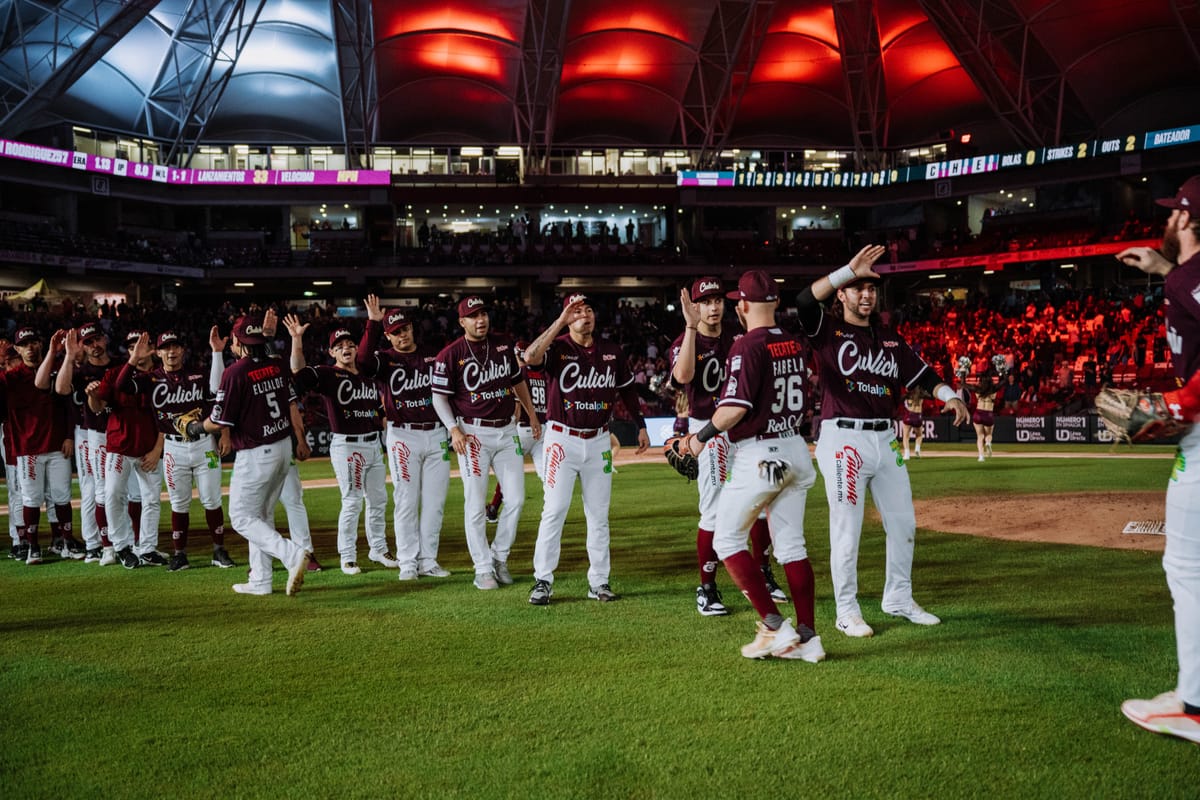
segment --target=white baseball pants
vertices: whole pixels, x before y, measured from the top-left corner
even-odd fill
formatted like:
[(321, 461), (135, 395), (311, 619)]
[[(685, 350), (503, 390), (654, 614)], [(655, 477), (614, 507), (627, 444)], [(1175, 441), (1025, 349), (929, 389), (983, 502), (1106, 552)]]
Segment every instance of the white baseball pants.
[(221, 464), (214, 438), (210, 433), (193, 442), (167, 437), (164, 442), (163, 469), (171, 510), (177, 513), (188, 513), (191, 505), (193, 482), (197, 490), (202, 507), (207, 510), (220, 509), (221, 497)]
[(305, 548), (292, 539), (283, 538), (273, 525), (274, 511), (292, 462), (292, 446), (290, 440), (285, 440), (237, 452), (231, 477), (229, 503), (229, 515), (232, 526), (249, 544), (250, 584), (259, 587), (271, 587), (272, 558), (279, 560), (288, 568), (295, 566), (300, 559), (305, 558)]
[[(589, 439), (572, 436), (557, 423), (547, 423), (543, 433), (544, 502), (534, 554), (534, 575), (537, 580), (553, 581), (553, 573), (559, 564), (564, 523), (572, 500), (576, 478), (580, 482), (586, 525), (586, 547), (589, 559), (588, 586), (598, 586), (609, 582), (611, 568), (609, 515), (612, 481), (612, 456), (608, 432), (604, 431)], [(505, 507), (509, 495), (505, 488)]]
[[(748, 551), (749, 529), (765, 510), (776, 560), (783, 564), (808, 558), (803, 525), (808, 489), (814, 484), (816, 475), (806, 441), (800, 435), (770, 439), (748, 439), (730, 445), (729, 480), (720, 491), (717, 506), (713, 546), (722, 561), (739, 551)], [(759, 465), (767, 461), (780, 461), (788, 466), (781, 483), (773, 483), (767, 470)]]
[(430, 430), (416, 430), (389, 423), (387, 431), (388, 463), (393, 482), (395, 553), (401, 569), (430, 567), (437, 561), (446, 500), (450, 476), (450, 452), (446, 429), (440, 425)]
[(838, 428), (835, 420), (824, 420), (821, 425), (816, 455), (824, 480), (830, 515), (831, 570), (838, 616), (862, 616), (858, 600), (857, 562), (866, 495), (869, 488), (882, 521), (886, 537), (886, 574), (882, 602), (884, 610), (907, 608), (912, 602), (911, 574), (914, 554), (915, 520), (909, 476), (893, 426), (881, 431)]
[(1200, 426), (1194, 426), (1182, 439), (1166, 493), (1166, 541), (1163, 564), (1174, 605), (1174, 615), (1179, 669), (1177, 687), (1177, 695), (1188, 704), (1200, 706)]
[[(457, 456), (464, 489), (464, 520), (467, 543), (476, 574), (490, 574), (494, 571), (493, 561), (506, 561), (516, 537), (517, 528), (525, 497), (523, 457), (515, 424), (494, 428), (463, 423), (461, 428), (467, 439), (467, 452)], [(485, 509), (489, 466), (494, 473), (505, 497), (492, 545), (487, 540)]]
[(378, 434), (365, 441), (360, 441), (361, 437), (335, 433), (331, 435), (330, 458), (341, 494), (341, 504), (338, 521), (338, 550), (342, 563), (357, 562), (356, 548), (359, 519), (365, 502), (366, 512), (366, 539), (372, 552), (383, 553), (388, 550), (386, 535), (386, 474)]
[[(160, 516), (160, 496), (162, 481), (162, 467), (161, 460), (152, 471), (147, 472), (141, 468), (140, 458), (107, 452), (105, 458), (105, 504), (111, 544), (117, 551), (131, 546), (136, 554), (141, 555), (156, 550), (158, 542), (158, 531)], [(141, 506), (140, 533), (135, 547), (133, 529), (127, 505), (130, 494), (127, 489), (135, 484), (139, 490)]]

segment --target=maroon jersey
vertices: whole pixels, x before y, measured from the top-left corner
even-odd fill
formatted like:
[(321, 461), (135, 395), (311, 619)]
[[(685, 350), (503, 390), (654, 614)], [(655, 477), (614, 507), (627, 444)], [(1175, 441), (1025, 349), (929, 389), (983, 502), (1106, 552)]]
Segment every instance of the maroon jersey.
[(196, 409), (201, 410), (201, 418), (209, 416), (216, 396), (210, 391), (209, 376), (203, 373), (180, 370), (169, 372), (160, 367), (148, 372), (130, 371), (123, 376), (124, 383), (118, 388), (127, 393), (142, 396), (147, 399), (159, 431), (165, 434), (177, 434), (173, 422), (174, 417)]
[(101, 380), (98, 396), (108, 404), (110, 411), (107, 422), (106, 437), (107, 452), (132, 457), (141, 457), (153, 449), (157, 443), (158, 431), (147, 397), (127, 393), (119, 389), (124, 380), (124, 373), (135, 369), (127, 362), (108, 369)]
[(250, 449), (290, 438), (292, 431), (290, 404), (296, 399), (290, 378), (281, 359), (271, 358), (260, 360), (241, 358), (224, 371), (211, 416), (213, 422), (231, 428), (231, 445), (235, 451)]
[(574, 428), (598, 428), (607, 424), (612, 416), (618, 394), (622, 397), (628, 410), (640, 428), (645, 426), (641, 420), (633, 376), (624, 353), (616, 344), (597, 338), (590, 347), (579, 346), (567, 333), (552, 341), (547, 350), (541, 367), (547, 377), (547, 419)]
[[(735, 336), (723, 328), (720, 337), (706, 337), (697, 332), (695, 342), (695, 372), (692, 380), (685, 387), (690, 416), (695, 419), (708, 420), (712, 418), (726, 377), (726, 364), (731, 345), (741, 334)], [(674, 342), (671, 349), (671, 365), (673, 369), (678, 360), (684, 337), (682, 333)]]
[(718, 406), (730, 405), (745, 408), (747, 413), (727, 432), (732, 442), (763, 435), (784, 436), (798, 434), (807, 402), (806, 391), (806, 371), (801, 343), (778, 327), (753, 329), (735, 341), (730, 350), (728, 365), (729, 374)]
[(431, 391), (450, 397), (452, 409), (460, 418), (479, 418), (491, 420), (512, 419), (514, 415), (515, 395), (513, 387), (524, 380), (510, 338), (490, 333), (484, 341), (473, 344), (463, 336), (444, 347), (435, 360)]
[(8, 410), (6, 427), (12, 438), (12, 451), (15, 456), (37, 455), (60, 450), (67, 434), (65, 407), (58, 399), (52, 389), (40, 390), (34, 384), (35, 370), (20, 363), (0, 374), (0, 390), (5, 393)]
[(1178, 379), (1186, 383), (1200, 368), (1200, 255), (1195, 255), (1169, 272), (1164, 281), (1164, 293), (1166, 308), (1167, 340), (1172, 356), (1173, 369)]
[(360, 346), (356, 362), (363, 375), (376, 378), (384, 403), (385, 415), (390, 422), (401, 424), (425, 424), (439, 422), (432, 404), (432, 387), (433, 367), (437, 354), (432, 348), (418, 345), (413, 352), (402, 353), (393, 349), (377, 350), (383, 325), (377, 321), (368, 321)]
[(379, 430), (380, 403), (378, 390), (374, 382), (367, 376), (353, 373), (336, 366), (308, 366), (293, 375), (297, 393), (302, 394), (312, 390), (320, 395), (333, 433), (352, 435), (372, 433)]
[(899, 401), (902, 387), (911, 389), (930, 367), (893, 328), (882, 326), (865, 327), (849, 324), (822, 311), (816, 330), (808, 332), (821, 375), (822, 397), (821, 418), (892, 419)]
[[(530, 394), (532, 403), (539, 422), (544, 424), (547, 420), (547, 382), (545, 372), (539, 367), (530, 367), (526, 366), (524, 372), (525, 378)], [(527, 416), (523, 407), (518, 407), (519, 425), (530, 426), (530, 421), (525, 417)]]
[(102, 432), (106, 431), (109, 412), (107, 408), (99, 412), (93, 412), (87, 402), (86, 387), (94, 381), (100, 381), (112, 364), (97, 365), (86, 361), (75, 367), (73, 374), (71, 402), (80, 408), (80, 426), (87, 430)]

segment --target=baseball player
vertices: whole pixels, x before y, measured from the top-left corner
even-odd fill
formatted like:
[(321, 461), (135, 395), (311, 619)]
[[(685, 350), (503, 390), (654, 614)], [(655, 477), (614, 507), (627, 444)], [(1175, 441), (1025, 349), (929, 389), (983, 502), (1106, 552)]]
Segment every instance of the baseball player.
[(366, 533), (370, 559), (390, 569), (400, 564), (387, 548), (385, 470), (380, 444), (379, 421), (379, 393), (373, 381), (359, 372), (356, 362), (358, 343), (346, 327), (337, 327), (329, 334), (328, 351), (335, 362), (334, 366), (308, 366), (303, 352), (303, 336), (309, 325), (290, 313), (283, 321), (291, 337), (290, 366), (298, 395), (312, 390), (321, 396), (331, 428), (330, 458), (342, 497), (338, 523), (338, 547), (343, 574), (352, 575), (362, 573), (357, 561), (357, 531), (364, 504), (366, 509)]
[[(1179, 677), (1175, 688), (1150, 699), (1132, 699), (1122, 703), (1122, 712), (1139, 727), (1200, 743), (1200, 489), (1200, 427), (1192, 425), (1181, 441), (1166, 493), (1166, 542), (1163, 563), (1173, 601)], [(1159, 252), (1145, 247), (1128, 248), (1117, 255), (1117, 259), (1150, 275), (1164, 276), (1167, 337), (1177, 381), (1185, 387), (1181, 397), (1174, 393), (1167, 400), (1183, 418), (1195, 422), (1195, 389), (1200, 367), (1200, 175), (1187, 179), (1174, 197), (1156, 201), (1171, 210)], [(1192, 406), (1185, 413), (1184, 404)]]
[[(129, 358), (125, 364), (110, 366), (99, 383), (88, 385), (88, 397), (94, 411), (106, 404), (110, 410), (107, 425), (106, 452), (104, 468), (105, 504), (110, 528), (109, 535), (119, 563), (129, 570), (143, 566), (163, 566), (168, 564), (167, 556), (157, 550), (162, 478), (161, 459), (165, 439), (156, 424), (148, 396), (132, 394), (123, 390), (133, 379), (135, 372), (147, 373), (154, 367), (148, 332), (131, 332), (138, 337), (129, 349)], [(136, 532), (126, 503), (127, 487), (131, 481), (137, 482), (141, 504), (140, 526)]]
[[(405, 581), (423, 577), (445, 578), (451, 574), (437, 562), (444, 509), (450, 478), (450, 448), (446, 430), (434, 412), (431, 385), (436, 351), (415, 341), (412, 320), (403, 309), (383, 310), (376, 295), (366, 297), (368, 321), (358, 353), (358, 365), (363, 374), (375, 378), (382, 392), (387, 423), (387, 454), (393, 485), (396, 556), (399, 563), (399, 580)], [(381, 330), (391, 345), (390, 349), (379, 350)]]
[(918, 459), (921, 455), (921, 446), (924, 435), (924, 429), (922, 413), (925, 394), (919, 386), (914, 388), (905, 395), (904, 404), (905, 411), (901, 423), (901, 439), (903, 446), (903, 460), (910, 460), (910, 439), (913, 443), (914, 447), (912, 451)]
[[(24, 562), (28, 555), (28, 546), (24, 539), (24, 531), (22, 507), (20, 503), (21, 493), (15, 453), (11, 435), (11, 426), (7, 424), (8, 410), (6, 392), (0, 389), (0, 450), (3, 456), (8, 500), (8, 519), (11, 544), (9, 558)], [(0, 333), (0, 374), (21, 363), (20, 357), (13, 351), (7, 334)]]
[(65, 341), (66, 356), (55, 380), (55, 390), (61, 395), (68, 396), (79, 417), (75, 434), (75, 451), (81, 498), (81, 523), (86, 551), (84, 563), (116, 563), (108, 536), (107, 516), (104, 504), (103, 487), (99, 482), (102, 472), (107, 425), (107, 408), (97, 415), (87, 401), (86, 386), (100, 380), (111, 364), (108, 348), (108, 338), (97, 323), (88, 322), (67, 333)]
[[(671, 347), (672, 381), (685, 392), (689, 411), (688, 432), (697, 432), (711, 419), (725, 378), (726, 361), (730, 347), (738, 336), (724, 330), (725, 295), (718, 277), (697, 278), (689, 289), (680, 290), (680, 304), (686, 327)], [(700, 520), (697, 531), (697, 555), (701, 582), (696, 591), (697, 611), (704, 616), (720, 616), (728, 613), (715, 583), (717, 556), (712, 544), (716, 510), (720, 491), (728, 476), (729, 442), (726, 436), (717, 436), (707, 442), (699, 457), (699, 476), (698, 480)], [(750, 535), (755, 557), (777, 603), (788, 599), (775, 581), (769, 562), (770, 535), (767, 520), (761, 515), (752, 525)]]
[[(43, 559), (37, 536), (42, 505), (47, 502), (54, 505), (57, 522), (52, 529), (54, 536), (72, 535), (72, 512), (70, 504), (71, 463), (74, 441), (67, 429), (65, 407), (56, 401), (51, 388), (54, 366), (63, 349), (65, 331), (55, 331), (49, 350), (43, 355), (41, 338), (33, 328), (25, 327), (17, 330), (14, 336), (14, 346), (21, 361), (0, 374), (0, 389), (7, 398), (7, 422), (20, 479), (20, 499), (27, 551), (26, 565), (40, 564)], [(17, 507), (17, 498), (10, 493), (10, 509)]]
[[(230, 485), (229, 516), (234, 529), (249, 542), (249, 582), (231, 587), (239, 594), (267, 595), (272, 593), (271, 558), (279, 559), (289, 571), (285, 594), (294, 595), (301, 589), (308, 567), (310, 553), (295, 541), (283, 538), (273, 526), (274, 511), (292, 460), (292, 411), (295, 396), (286, 366), (279, 359), (268, 356), (262, 316), (244, 315), (236, 321), (231, 335), (232, 349), (238, 360), (224, 371), (212, 413), (207, 419), (188, 424), (188, 438), (198, 438), (203, 432), (219, 433), (223, 427), (230, 430), (228, 445), (236, 454)], [(222, 436), (221, 445), (224, 450), (226, 440)]]
[[(763, 270), (750, 270), (740, 277), (737, 290), (726, 295), (737, 302), (736, 310), (746, 333), (731, 345), (728, 362), (728, 376), (712, 417), (698, 433), (689, 435), (685, 443), (692, 454), (698, 456), (710, 441), (725, 433), (730, 444), (729, 483), (721, 490), (716, 513), (714, 545), (729, 574), (760, 616), (754, 640), (740, 649), (746, 658), (776, 657), (817, 663), (827, 657), (815, 628), (814, 574), (807, 554), (803, 526), (807, 492), (816, 480), (807, 444), (798, 430), (807, 404), (806, 389), (807, 377), (802, 344), (775, 324), (778, 284)], [(777, 559), (783, 566), (796, 614), (796, 623), (784, 618), (769, 591), (765, 577), (746, 548), (750, 522), (765, 509)]]
[(534, 605), (547, 605), (553, 593), (554, 571), (559, 563), (563, 525), (579, 478), (587, 527), (586, 545), (589, 559), (588, 597), (605, 603), (619, 599), (610, 587), (609, 514), (612, 484), (612, 456), (608, 425), (619, 395), (638, 428), (638, 454), (649, 448), (649, 438), (640, 411), (633, 375), (623, 351), (615, 344), (595, 336), (595, 312), (582, 293), (565, 297), (559, 318), (527, 347), (525, 354), (528, 364), (543, 369), (547, 380), (547, 423), (543, 451), (544, 504), (534, 552), (534, 584), (528, 601)]
[[(546, 422), (546, 378), (541, 369), (530, 367), (524, 359), (524, 355), (529, 343), (523, 339), (516, 343), (517, 359), (524, 373), (534, 407), (540, 424), (544, 429)], [(534, 465), (535, 473), (540, 479), (542, 475), (542, 440), (534, 437), (531, 423), (525, 414), (524, 408), (519, 406), (517, 426), (522, 451), (531, 457)], [(497, 483), (492, 499), (486, 508), (486, 517), (488, 522), (493, 524), (498, 522), (500, 508), (503, 502), (503, 488)], [(618, 445), (613, 445), (615, 454)], [(616, 437), (610, 437), (611, 444)]]
[[(532, 423), (535, 439), (542, 435), (525, 378), (519, 369), (511, 339), (491, 332), (487, 304), (478, 295), (461, 299), (457, 308), (464, 335), (443, 348), (436, 358), (432, 380), (433, 405), (450, 435), (451, 446), (457, 455), (464, 488), (464, 520), (467, 542), (475, 570), (474, 586), (482, 591), (513, 583), (507, 564), (524, 501), (523, 455), (514, 419), (515, 400), (521, 403)], [(509, 498), (501, 515), (492, 544), (488, 546), (485, 513), (489, 465)]]
[[(811, 341), (820, 368), (822, 395), (820, 432), (816, 455), (825, 483), (830, 512), (831, 569), (837, 607), (836, 628), (851, 637), (873, 636), (873, 629), (864, 621), (857, 599), (857, 559), (866, 492), (869, 487), (886, 533), (886, 576), (882, 602), (884, 612), (923, 625), (939, 624), (939, 618), (920, 607), (913, 599), (911, 581), (915, 531), (915, 519), (909, 478), (899, 443), (895, 438), (893, 420), (901, 389), (920, 386), (954, 412), (956, 426), (969, 419), (969, 409), (893, 328), (882, 325), (877, 315), (877, 275), (871, 268), (887, 248), (872, 245), (863, 248), (847, 265), (815, 282), (798, 296), (799, 319)], [(839, 304), (833, 313), (826, 313), (822, 304), (836, 293)]]
[[(235, 566), (224, 546), (224, 520), (221, 507), (221, 463), (216, 439), (209, 433), (192, 442), (177, 431), (174, 422), (175, 417), (191, 413), (202, 419), (209, 414), (224, 371), (223, 351), (227, 342), (214, 326), (210, 332), (211, 363), (208, 375), (183, 369), (185, 349), (181, 339), (173, 330), (159, 333), (155, 347), (162, 366), (146, 372), (127, 371), (121, 391), (146, 398), (164, 440), (163, 469), (170, 503), (173, 552), (167, 568), (172, 572), (188, 569), (187, 545), (190, 523), (190, 507), (193, 483), (197, 490), (213, 545), (212, 565), (223, 568)], [(140, 340), (133, 347), (140, 359), (149, 357), (149, 342)]]

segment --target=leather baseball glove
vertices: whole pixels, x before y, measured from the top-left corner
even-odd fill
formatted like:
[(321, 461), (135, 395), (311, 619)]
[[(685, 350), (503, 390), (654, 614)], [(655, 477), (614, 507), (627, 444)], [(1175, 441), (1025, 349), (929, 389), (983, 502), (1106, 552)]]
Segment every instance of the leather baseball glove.
[(1102, 422), (1118, 441), (1139, 442), (1169, 437), (1183, 432), (1188, 426), (1173, 414), (1162, 393), (1147, 393), (1106, 387), (1096, 395), (1095, 406)]
[(663, 454), (670, 466), (690, 481), (697, 479), (699, 470), (698, 461), (687, 449), (684, 445), (685, 437), (675, 436), (667, 439), (663, 446)]
[(195, 408), (173, 418), (172, 423), (177, 433), (189, 441), (197, 441), (203, 433), (203, 414), (201, 408)]

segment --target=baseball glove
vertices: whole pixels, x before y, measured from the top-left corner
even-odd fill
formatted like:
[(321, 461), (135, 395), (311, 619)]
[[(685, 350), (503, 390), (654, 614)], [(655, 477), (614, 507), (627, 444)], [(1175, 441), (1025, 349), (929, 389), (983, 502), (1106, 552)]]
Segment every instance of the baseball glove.
[(200, 408), (195, 408), (187, 412), (174, 417), (172, 421), (173, 426), (178, 434), (189, 441), (195, 441), (200, 437), (197, 434), (196, 426), (192, 423), (198, 423), (202, 425), (203, 414)]
[(1096, 395), (1095, 406), (1102, 422), (1118, 441), (1137, 442), (1169, 437), (1184, 431), (1188, 426), (1173, 416), (1161, 393), (1145, 393), (1106, 387)]
[(697, 479), (699, 470), (698, 461), (684, 446), (685, 437), (675, 436), (665, 441), (663, 448), (663, 454), (670, 466), (690, 481)]

